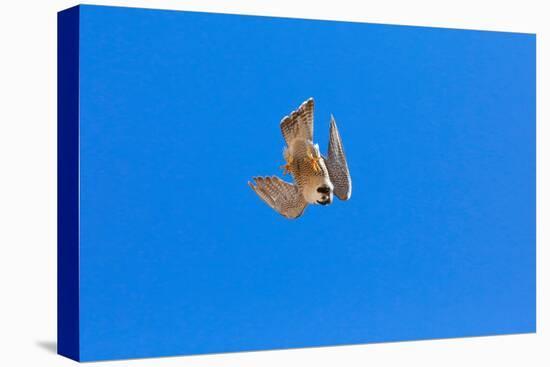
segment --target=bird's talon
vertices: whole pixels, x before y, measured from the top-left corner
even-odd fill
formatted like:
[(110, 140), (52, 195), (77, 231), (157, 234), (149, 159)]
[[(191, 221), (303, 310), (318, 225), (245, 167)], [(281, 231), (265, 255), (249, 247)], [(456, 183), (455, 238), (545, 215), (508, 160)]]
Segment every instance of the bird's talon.
[(318, 158), (312, 158), (312, 164), (314, 171), (318, 172), (321, 171), (320, 164), (319, 166)]
[(309, 147), (307, 150), (307, 155), (315, 172), (320, 172), (321, 170), (319, 163), (319, 161), (320, 157), (314, 156), (313, 152), (312, 152)]
[(285, 152), (285, 161), (287, 163), (279, 167), (283, 170), (283, 175), (290, 174), (291, 172), (291, 165), (293, 161), (292, 156), (288, 155)]
[(279, 167), (283, 170), (283, 175), (289, 174), (290, 172), (290, 166), (288, 163), (286, 164)]

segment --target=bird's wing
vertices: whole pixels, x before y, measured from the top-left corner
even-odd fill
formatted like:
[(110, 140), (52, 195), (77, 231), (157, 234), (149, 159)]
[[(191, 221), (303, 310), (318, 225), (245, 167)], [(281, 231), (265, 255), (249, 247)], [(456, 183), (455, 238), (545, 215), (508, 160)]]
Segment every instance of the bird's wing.
[(348, 200), (351, 196), (352, 187), (350, 175), (340, 136), (333, 116), (331, 116), (329, 139), (328, 156), (325, 160), (330, 179), (334, 186), (334, 193), (340, 200)]
[(310, 98), (302, 103), (298, 109), (292, 112), (289, 116), (285, 116), (281, 121), (280, 126), (283, 136), (288, 146), (294, 139), (299, 138), (306, 139), (312, 141), (313, 139), (313, 124), (314, 102), (313, 98)]
[(255, 185), (249, 181), (248, 185), (256, 192), (256, 194), (272, 208), (284, 216), (291, 219), (299, 217), (303, 212), (307, 204), (307, 203), (298, 189), (297, 186), (284, 181), (275, 176), (269, 177), (257, 177), (253, 178)]

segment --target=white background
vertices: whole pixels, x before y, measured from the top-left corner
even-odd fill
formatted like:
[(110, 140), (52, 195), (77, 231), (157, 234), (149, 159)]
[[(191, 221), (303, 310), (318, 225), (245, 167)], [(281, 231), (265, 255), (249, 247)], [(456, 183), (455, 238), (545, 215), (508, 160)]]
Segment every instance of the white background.
[[(0, 317), (0, 366), (67, 366), (77, 364), (55, 354), (56, 326), (56, 12), (77, 3), (70, 1), (11, 1), (0, 4)], [(538, 295), (537, 334), (455, 339), (292, 350), (104, 362), (94, 363), (94, 366), (283, 366), (366, 366), (420, 365), (425, 366), (541, 366), (550, 363), (548, 268), (548, 205), (549, 169), (548, 154), (548, 110), (549, 28), (550, 18), (544, 8), (545, 1), (468, 1), (360, 1), (340, 0), (331, 2), (290, 0), (264, 1), (96, 1), (95, 4), (146, 7), (277, 16), (400, 24), (537, 33), (537, 209), (537, 251)]]

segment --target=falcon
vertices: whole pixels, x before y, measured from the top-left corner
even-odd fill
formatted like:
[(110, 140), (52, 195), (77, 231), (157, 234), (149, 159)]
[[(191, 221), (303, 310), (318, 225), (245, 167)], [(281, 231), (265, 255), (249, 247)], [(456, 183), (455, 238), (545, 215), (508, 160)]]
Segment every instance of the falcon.
[(332, 203), (334, 195), (341, 200), (348, 200), (351, 196), (351, 179), (341, 139), (333, 116), (331, 114), (329, 137), (328, 152), (326, 157), (321, 155), (318, 144), (313, 144), (313, 127), (314, 99), (310, 98), (301, 104), (299, 108), (283, 118), (280, 123), (280, 128), (286, 144), (283, 154), (286, 163), (283, 167), (283, 174), (291, 174), (294, 183), (287, 182), (276, 176), (261, 177), (253, 177), (253, 182), (247, 182), (253, 191), (268, 205), (286, 218), (293, 219), (301, 216), (308, 204), (328, 205)]

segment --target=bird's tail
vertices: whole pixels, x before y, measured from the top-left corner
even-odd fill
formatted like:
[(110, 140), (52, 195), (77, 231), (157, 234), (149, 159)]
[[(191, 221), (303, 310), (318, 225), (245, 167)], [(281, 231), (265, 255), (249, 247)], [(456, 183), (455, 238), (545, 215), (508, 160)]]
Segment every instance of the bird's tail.
[(283, 118), (280, 124), (281, 131), (288, 146), (294, 139), (299, 138), (313, 141), (313, 117), (314, 103), (313, 98), (310, 98), (302, 103), (300, 107), (289, 115)]

